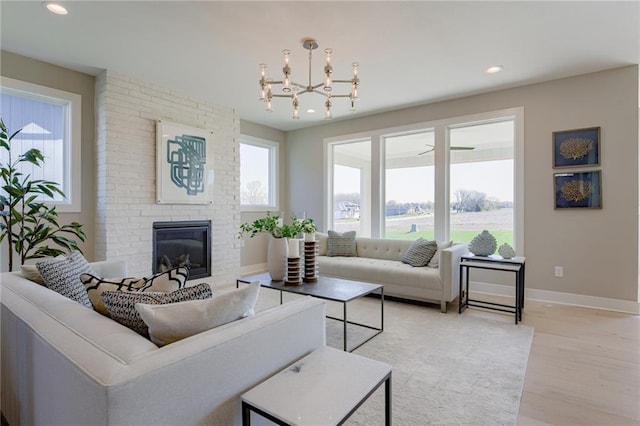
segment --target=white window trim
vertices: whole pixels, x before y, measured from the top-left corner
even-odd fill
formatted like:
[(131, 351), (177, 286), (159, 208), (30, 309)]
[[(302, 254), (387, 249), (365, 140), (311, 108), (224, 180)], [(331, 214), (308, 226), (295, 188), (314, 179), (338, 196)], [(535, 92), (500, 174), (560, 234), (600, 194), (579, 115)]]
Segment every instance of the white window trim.
[(249, 205), (240, 203), (240, 212), (256, 212), (279, 211), (280, 199), (280, 173), (279, 162), (280, 154), (279, 152), (280, 144), (276, 142), (256, 137), (241, 134), (238, 142), (267, 148), (270, 150), (269, 179), (270, 200), (268, 205)]
[(0, 90), (4, 93), (39, 100), (44, 100), (62, 105), (68, 110), (64, 113), (67, 118), (65, 125), (65, 133), (70, 138), (69, 142), (71, 149), (65, 149), (64, 165), (65, 175), (65, 182), (69, 185), (62, 188), (66, 196), (65, 201), (46, 201), (46, 204), (56, 206), (56, 210), (61, 213), (81, 212), (81, 184), (82, 180), (81, 173), (81, 96), (77, 94), (39, 85), (5, 77), (0, 77)]
[[(514, 244), (516, 252), (524, 254), (524, 207), (524, 107), (512, 108), (412, 124), (332, 137), (324, 139), (324, 184), (328, 186), (324, 187), (324, 222), (328, 228), (333, 222), (333, 216), (331, 199), (333, 192), (333, 182), (331, 150), (331, 146), (338, 143), (346, 143), (367, 139), (378, 141), (387, 137), (405, 133), (410, 133), (426, 129), (432, 129), (435, 133), (435, 200), (445, 200), (440, 203), (436, 202), (434, 213), (435, 217), (434, 230), (436, 240), (445, 240), (449, 238), (449, 155), (449, 144), (447, 128), (487, 121), (511, 118), (515, 121), (514, 148)], [(385, 200), (384, 190), (385, 186), (383, 169), (384, 165), (384, 159), (379, 153), (380, 144), (372, 144), (372, 149), (379, 154), (378, 163), (380, 175), (377, 180), (381, 183), (377, 194), (372, 194), (373, 199)], [(380, 229), (372, 229), (372, 235), (385, 231), (381, 223), (382, 217), (372, 223), (378, 223)]]

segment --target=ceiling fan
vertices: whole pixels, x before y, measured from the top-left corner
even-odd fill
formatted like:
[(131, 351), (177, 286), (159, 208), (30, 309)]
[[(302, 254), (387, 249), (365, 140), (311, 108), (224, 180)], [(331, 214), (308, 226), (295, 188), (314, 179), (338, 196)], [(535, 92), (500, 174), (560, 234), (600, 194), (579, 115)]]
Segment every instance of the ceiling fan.
[[(450, 146), (449, 150), (474, 150), (475, 148), (476, 147), (464, 146)], [(434, 146), (434, 145), (429, 144), (425, 144), (430, 148), (425, 151), (421, 152), (416, 155), (420, 156), (433, 151), (435, 147)]]

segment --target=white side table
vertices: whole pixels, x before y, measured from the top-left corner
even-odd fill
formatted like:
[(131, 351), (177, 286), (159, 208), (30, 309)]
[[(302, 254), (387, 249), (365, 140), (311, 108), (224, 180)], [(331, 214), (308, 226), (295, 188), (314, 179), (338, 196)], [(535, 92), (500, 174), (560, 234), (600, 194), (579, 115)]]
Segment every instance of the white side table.
[(327, 347), (318, 349), (269, 379), (253, 388), (242, 395), (242, 408), (243, 426), (250, 425), (252, 411), (280, 425), (340, 425), (354, 413), (362, 403), (384, 383), (385, 387), (385, 425), (391, 425), (391, 375), (392, 369), (390, 365), (354, 354)]
[[(499, 256), (462, 256), (460, 260), (459, 302), (459, 314), (463, 312), (468, 306), (473, 306), (505, 312), (514, 313), (515, 319), (515, 324), (522, 320), (522, 311), (524, 307), (525, 281), (525, 257), (516, 257), (509, 259), (505, 259)], [(469, 272), (470, 268), (511, 272), (515, 274), (515, 302), (513, 306), (504, 304), (495, 303), (469, 298)]]

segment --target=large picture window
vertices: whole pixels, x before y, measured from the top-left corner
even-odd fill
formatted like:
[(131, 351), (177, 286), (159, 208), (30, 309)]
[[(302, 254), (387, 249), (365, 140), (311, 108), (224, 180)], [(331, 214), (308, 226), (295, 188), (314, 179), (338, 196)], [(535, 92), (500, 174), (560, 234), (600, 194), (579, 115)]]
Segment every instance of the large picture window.
[[(43, 197), (42, 201), (56, 205), (59, 212), (79, 212), (81, 208), (80, 196), (81, 168), (80, 159), (81, 99), (79, 95), (3, 77), (0, 81), (0, 113), (10, 133), (23, 129), (12, 141), (11, 152), (14, 160), (21, 154), (33, 148), (39, 149), (45, 158), (41, 168), (26, 162), (21, 164), (19, 171), (25, 175), (31, 175), (32, 179), (42, 179), (58, 183), (65, 196), (56, 195), (54, 199)], [(6, 163), (9, 159), (6, 151), (0, 152), (2, 162)]]
[(380, 236), (386, 238), (412, 240), (418, 237), (467, 243), (477, 234), (486, 229), (496, 236), (499, 244), (506, 242), (523, 252), (523, 216), (523, 172), (522, 109), (518, 108), (484, 114), (429, 122), (402, 128), (375, 130), (363, 143), (364, 135), (348, 135), (327, 140), (329, 182), (333, 190), (328, 192), (327, 206), (333, 206), (328, 220), (329, 228), (339, 231), (357, 230), (359, 236)]
[(278, 143), (250, 137), (242, 136), (240, 142), (240, 190), (241, 210), (246, 211), (278, 210)]

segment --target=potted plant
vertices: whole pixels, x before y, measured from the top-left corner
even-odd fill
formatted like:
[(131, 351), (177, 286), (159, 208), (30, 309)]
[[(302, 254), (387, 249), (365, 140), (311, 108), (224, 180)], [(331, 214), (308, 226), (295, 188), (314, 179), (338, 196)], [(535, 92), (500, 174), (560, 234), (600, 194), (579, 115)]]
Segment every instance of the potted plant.
[(315, 241), (315, 234), (317, 227), (312, 219), (308, 218), (304, 218), (300, 223), (300, 229), (304, 236), (304, 241), (311, 242)]
[[(6, 162), (0, 161), (0, 244), (6, 239), (8, 244), (8, 263), (9, 271), (13, 271), (14, 250), (23, 265), (26, 260), (55, 256), (76, 250), (82, 252), (75, 239), (68, 237), (75, 237), (84, 242), (86, 237), (81, 224), (74, 222), (63, 225), (58, 224), (58, 214), (54, 206), (47, 205), (42, 200), (42, 196), (52, 198), (57, 194), (64, 195), (57, 182), (38, 179), (32, 179), (30, 174), (24, 174), (21, 170), (21, 165), (29, 163), (40, 167), (44, 162), (44, 157), (38, 149), (33, 148), (22, 154), (16, 156), (12, 152), (12, 140), (20, 133), (21, 129), (10, 135), (0, 116), (0, 148), (7, 151)], [(54, 246), (48, 244), (53, 242)]]
[(290, 224), (285, 224), (279, 216), (272, 216), (268, 211), (266, 217), (257, 219), (250, 223), (244, 223), (240, 226), (239, 239), (247, 235), (252, 238), (259, 234), (264, 233), (270, 234), (267, 256), (267, 266), (272, 279), (278, 281), (283, 279), (286, 273), (286, 257), (300, 257), (299, 240), (295, 238), (301, 233), (311, 233), (314, 239), (316, 227), (312, 219), (305, 219), (301, 220), (292, 215)]

